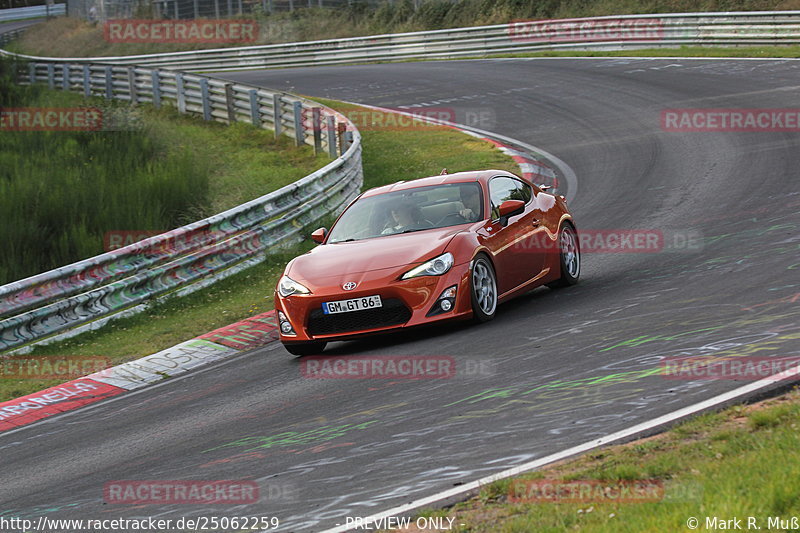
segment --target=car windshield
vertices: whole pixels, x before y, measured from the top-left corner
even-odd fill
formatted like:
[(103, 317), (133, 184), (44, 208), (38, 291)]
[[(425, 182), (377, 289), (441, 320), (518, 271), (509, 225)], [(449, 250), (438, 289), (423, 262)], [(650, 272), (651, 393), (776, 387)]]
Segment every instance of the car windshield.
[(328, 242), (332, 243), (352, 241), (457, 225), (483, 220), (483, 201), (480, 185), (476, 182), (461, 183), (421, 187), (371, 196), (360, 199), (346, 210), (331, 230)]

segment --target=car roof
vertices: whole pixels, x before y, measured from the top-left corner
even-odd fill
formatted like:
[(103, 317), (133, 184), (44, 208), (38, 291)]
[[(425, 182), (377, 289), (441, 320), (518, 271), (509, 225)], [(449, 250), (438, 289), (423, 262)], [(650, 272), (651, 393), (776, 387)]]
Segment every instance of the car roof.
[(390, 192), (405, 190), (428, 186), (455, 183), (465, 183), (481, 181), (484, 182), (490, 178), (500, 174), (514, 176), (514, 174), (506, 171), (496, 170), (483, 170), (481, 171), (472, 171), (426, 177), (407, 181), (401, 181), (391, 184), (370, 189), (362, 194), (362, 197), (374, 196)]

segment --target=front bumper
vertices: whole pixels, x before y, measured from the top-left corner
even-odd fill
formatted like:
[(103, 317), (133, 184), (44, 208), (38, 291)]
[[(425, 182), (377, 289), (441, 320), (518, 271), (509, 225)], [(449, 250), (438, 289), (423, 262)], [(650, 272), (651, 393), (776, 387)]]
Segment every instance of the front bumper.
[[(471, 317), (472, 313), (469, 277), (469, 262), (452, 267), (447, 273), (441, 276), (424, 276), (401, 281), (397, 270), (376, 272), (373, 276), (362, 277), (355, 290), (346, 291), (341, 288), (341, 283), (325, 287), (311, 288), (312, 294), (283, 297), (275, 293), (275, 309), (285, 315), (295, 334), (287, 335), (279, 330), (281, 342), (288, 343), (341, 340), (446, 320)], [(383, 304), (382, 308), (329, 315), (322, 313), (323, 302), (360, 298), (379, 294)], [(443, 311), (439, 306), (439, 298), (445, 290), (453, 286), (458, 288), (451, 310)], [(307, 280), (296, 280), (307, 286)]]

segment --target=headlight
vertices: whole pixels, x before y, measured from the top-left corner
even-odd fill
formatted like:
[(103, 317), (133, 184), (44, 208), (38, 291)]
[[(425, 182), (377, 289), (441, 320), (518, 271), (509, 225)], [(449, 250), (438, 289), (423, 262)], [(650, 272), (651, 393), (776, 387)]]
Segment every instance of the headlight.
[(303, 285), (284, 275), (280, 280), (278, 286), (278, 292), (283, 297), (287, 297), (294, 294), (310, 294), (310, 290)]
[(445, 274), (453, 266), (454, 260), (452, 253), (447, 252), (420, 265), (405, 273), (400, 279), (407, 279), (422, 276), (439, 276)]

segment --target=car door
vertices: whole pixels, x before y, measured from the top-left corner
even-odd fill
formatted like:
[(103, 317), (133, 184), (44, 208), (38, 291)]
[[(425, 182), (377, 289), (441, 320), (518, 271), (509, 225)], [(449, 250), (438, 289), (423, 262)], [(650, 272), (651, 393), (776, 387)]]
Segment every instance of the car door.
[[(489, 180), (490, 222), (487, 228), (487, 246), (493, 251), (500, 295), (509, 291), (523, 284), (535, 276), (541, 271), (544, 261), (544, 256), (540, 248), (529, 241), (536, 238), (541, 229), (541, 219), (536, 216), (535, 204), (531, 200), (531, 187), (515, 178), (507, 176), (497, 176)], [(498, 210), (501, 203), (507, 200), (521, 200), (526, 202), (525, 211), (521, 214), (509, 218), (506, 225), (501, 224)]]
[(514, 198), (524, 201), (526, 205), (525, 213), (512, 222), (520, 225), (521, 240), (513, 247), (515, 260), (526, 266), (523, 274), (526, 281), (532, 279), (540, 274), (546, 263), (546, 257), (548, 253), (552, 253), (553, 244), (548, 238), (546, 229), (549, 218), (542, 210), (532, 186), (522, 180), (514, 179), (518, 187), (518, 196)]

